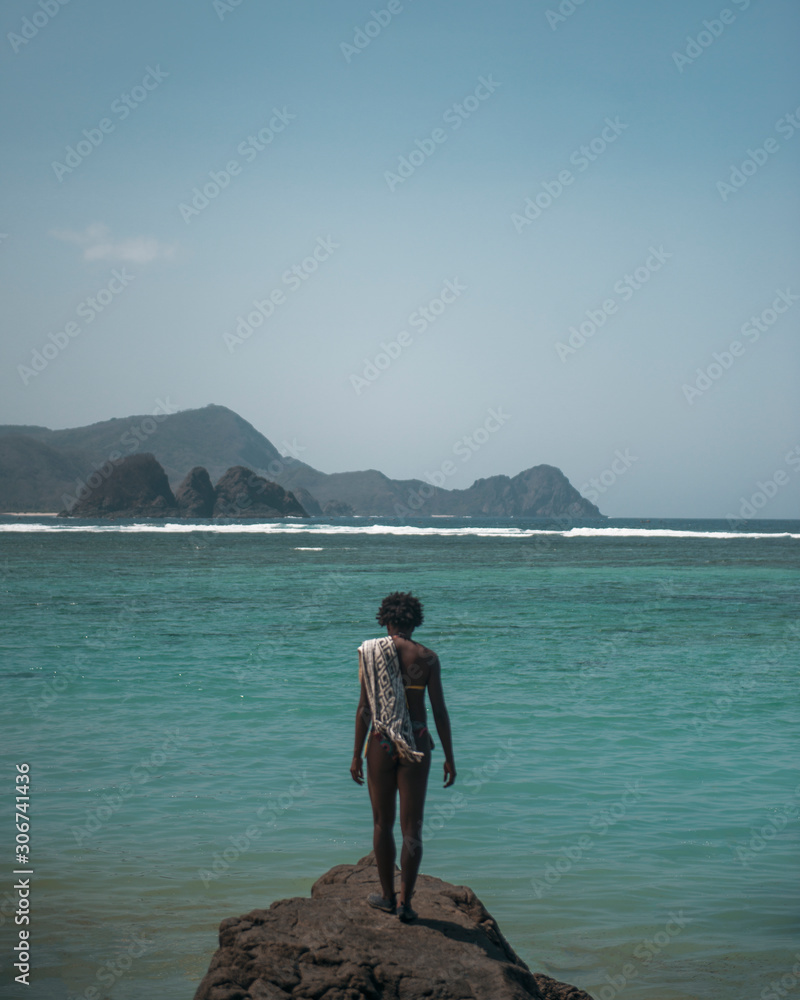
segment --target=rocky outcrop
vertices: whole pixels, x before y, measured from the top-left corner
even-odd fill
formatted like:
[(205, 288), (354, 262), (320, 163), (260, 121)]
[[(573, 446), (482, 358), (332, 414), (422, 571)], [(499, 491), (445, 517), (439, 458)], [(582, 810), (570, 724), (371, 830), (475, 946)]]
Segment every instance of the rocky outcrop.
[(214, 488), (208, 473), (203, 467), (194, 467), (178, 489), (177, 496), (172, 493), (164, 470), (152, 454), (128, 456), (117, 463), (108, 463), (90, 476), (76, 503), (58, 515), (89, 519), (108, 518), (121, 519), (142, 518), (214, 517), (233, 518), (280, 518), (290, 516), (309, 516), (293, 495), (277, 484), (264, 479), (245, 467), (238, 466), (228, 470)]
[(68, 507), (75, 503), (75, 491), (83, 485), (82, 475), (86, 466), (85, 458), (70, 451), (56, 449), (35, 437), (21, 433), (0, 435), (0, 511), (27, 512), (51, 512), (63, 507)]
[(277, 484), (256, 475), (253, 471), (242, 466), (236, 466), (229, 469), (216, 485), (215, 492), (214, 517), (235, 518), (251, 518), (297, 516), (308, 516), (293, 494)]
[(325, 503), (322, 511), (325, 516), (332, 517), (353, 517), (355, 514), (353, 507), (347, 502), (339, 500), (330, 500)]
[(164, 470), (152, 454), (145, 453), (130, 456), (115, 464), (109, 463), (89, 476), (85, 489), (71, 508), (61, 512), (61, 516), (72, 516), (87, 519), (94, 519), (110, 517), (124, 519), (135, 517), (164, 517), (175, 516), (177, 512), (176, 502)]
[[(479, 480), (465, 490), (448, 489), (457, 464), (443, 463), (450, 471), (434, 473), (443, 484), (435, 489), (423, 479), (395, 480), (374, 469), (330, 474), (318, 471), (295, 457), (305, 449), (295, 443), (283, 445), (292, 455), (281, 455), (274, 445), (244, 419), (224, 406), (210, 405), (200, 409), (172, 412), (174, 406), (166, 399), (152, 415), (118, 418), (79, 428), (56, 430), (36, 426), (0, 425), (0, 511), (53, 511), (70, 507), (89, 479), (147, 448), (165, 470), (171, 484), (180, 484), (188, 469), (208, 468), (211, 482), (225, 476), (231, 467), (254, 469), (294, 494), (299, 504), (312, 516), (358, 516), (425, 517), (435, 514), (474, 516), (567, 517), (579, 519), (603, 517), (596, 506), (581, 496), (557, 468), (540, 464), (511, 478), (503, 475)], [(184, 509), (192, 516), (202, 516), (190, 508), (196, 497)]]
[[(396, 512), (403, 504), (407, 504), (409, 496), (416, 495), (424, 488), (423, 496), (428, 496), (431, 486), (418, 480), (393, 480), (377, 470), (326, 474), (300, 462), (295, 462), (280, 473), (277, 478), (285, 487), (293, 491), (299, 487), (307, 489), (318, 501), (324, 511), (328, 504), (346, 504), (352, 512), (351, 516), (405, 516)], [(422, 517), (429, 512), (422, 510)]]
[(187, 517), (212, 518), (216, 499), (216, 494), (208, 472), (205, 468), (199, 466), (192, 469), (175, 492), (176, 503), (182, 515)]
[(338, 505), (346, 505), (353, 516), (427, 517), (435, 515), (504, 517), (526, 517), (591, 519), (603, 517), (598, 508), (580, 494), (558, 468), (539, 464), (512, 477), (501, 475), (478, 480), (465, 490), (436, 487), (422, 480), (393, 480), (376, 470), (328, 474), (322, 473), (297, 461), (283, 470), (276, 478), (291, 491), (301, 487), (313, 494), (327, 515), (330, 506), (332, 516)]
[(419, 918), (415, 924), (404, 925), (395, 917), (368, 907), (366, 895), (380, 889), (372, 854), (353, 865), (337, 865), (313, 884), (310, 898), (293, 897), (221, 922), (218, 949), (195, 995), (195, 1000), (417, 1000), (592, 1000), (580, 989), (531, 972), (503, 936), (496, 922), (471, 890), (420, 874), (413, 902)]
[(462, 515), (478, 515), (498, 517), (581, 518), (594, 518), (602, 516), (597, 507), (581, 496), (558, 467), (539, 465), (511, 477), (500, 475), (476, 481), (466, 490), (437, 490), (427, 505), (427, 512)]
[(308, 490), (301, 487), (292, 488), (292, 493), (308, 514), (313, 517), (322, 515), (323, 512), (321, 506)]

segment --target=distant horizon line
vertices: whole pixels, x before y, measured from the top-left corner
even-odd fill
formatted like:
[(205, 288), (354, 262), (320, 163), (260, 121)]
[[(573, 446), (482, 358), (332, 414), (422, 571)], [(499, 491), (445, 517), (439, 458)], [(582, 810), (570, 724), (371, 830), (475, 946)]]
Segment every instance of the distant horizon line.
[[(382, 514), (362, 515), (333, 516), (327, 515), (312, 515), (302, 518), (297, 515), (289, 515), (285, 518), (244, 518), (220, 519), (244, 523), (273, 523), (279, 520), (293, 519), (326, 523), (338, 520), (384, 520), (394, 521), (451, 519), (456, 520), (513, 521), (537, 521), (550, 523), (561, 520), (570, 520), (575, 528), (579, 522), (603, 522), (620, 521), (645, 523), (674, 521), (687, 522), (716, 522), (728, 524), (733, 520), (743, 527), (751, 523), (800, 523), (800, 517), (732, 519), (724, 516), (711, 517), (707, 516), (611, 515), (601, 515), (597, 517), (574, 517), (570, 515), (537, 516), (531, 515), (494, 515), (438, 514), (421, 515), (410, 518)], [(33, 512), (29, 511), (13, 512), (0, 512), (0, 518), (15, 517), (36, 517), (59, 518), (58, 512), (46, 511)], [(148, 521), (168, 521), (172, 519), (168, 516), (163, 518), (153, 517), (141, 518)], [(74, 523), (74, 518), (63, 517), (62, 520)], [(551, 528), (552, 531), (570, 530), (566, 528)], [(125, 518), (124, 520), (136, 521), (138, 518)], [(198, 518), (198, 521), (213, 520)], [(103, 519), (101, 523), (110, 523)]]

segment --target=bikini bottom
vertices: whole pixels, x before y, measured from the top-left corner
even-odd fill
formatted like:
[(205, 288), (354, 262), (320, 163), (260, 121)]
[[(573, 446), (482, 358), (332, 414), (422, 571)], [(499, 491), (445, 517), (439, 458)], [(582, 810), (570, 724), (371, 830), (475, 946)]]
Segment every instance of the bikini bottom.
[[(421, 751), (424, 746), (424, 742), (426, 735), (429, 742), (430, 748), (433, 749), (435, 745), (426, 724), (420, 721), (412, 721), (412, 728), (414, 735), (416, 748)], [(400, 762), (400, 757), (392, 740), (384, 733), (373, 730), (374, 735), (376, 735), (382, 747), (395, 763)], [(419, 746), (422, 742), (423, 747)]]

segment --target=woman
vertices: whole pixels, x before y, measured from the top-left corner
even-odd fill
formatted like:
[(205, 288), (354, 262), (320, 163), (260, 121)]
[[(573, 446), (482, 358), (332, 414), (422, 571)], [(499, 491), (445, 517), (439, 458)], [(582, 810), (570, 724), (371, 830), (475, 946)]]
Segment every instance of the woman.
[[(426, 725), (425, 692), (427, 687), (438, 734), (444, 751), (444, 787), (451, 787), (456, 777), (449, 720), (442, 689), (440, 663), (435, 653), (411, 638), (412, 631), (424, 622), (421, 602), (410, 593), (393, 592), (384, 599), (375, 618), (387, 629), (388, 636), (366, 642), (359, 648), (360, 698), (355, 723), (355, 746), (350, 772), (355, 782), (363, 784), (361, 752), (371, 722), (372, 726), (366, 750), (368, 785), (374, 820), (373, 846), (383, 895), (370, 894), (367, 901), (374, 907), (397, 915), (405, 923), (417, 918), (410, 905), (421, 860), (423, 813), (433, 742)], [(400, 818), (402, 835), (400, 899), (398, 907), (394, 887), (396, 849), (393, 831), (397, 790), (400, 794)]]

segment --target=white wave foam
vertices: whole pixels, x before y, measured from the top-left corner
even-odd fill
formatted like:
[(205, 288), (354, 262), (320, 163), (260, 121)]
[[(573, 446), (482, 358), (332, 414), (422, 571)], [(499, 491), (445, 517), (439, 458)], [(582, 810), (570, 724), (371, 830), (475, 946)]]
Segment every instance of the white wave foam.
[(167, 522), (162, 524), (148, 523), (118, 524), (58, 524), (16, 523), (0, 525), (0, 533), (179, 533), (306, 535), (340, 535), (446, 537), (458, 536), (521, 539), (543, 536), (559, 536), (565, 538), (660, 538), (735, 539), (800, 539), (800, 534), (785, 532), (747, 532), (691, 530), (687, 529), (612, 527), (577, 527), (566, 530), (509, 527), (445, 526), (428, 527), (420, 526), (375, 524), (363, 525), (346, 525), (268, 522), (225, 524), (199, 524), (188, 522)]
[(605, 529), (585, 528), (574, 528), (562, 533), (565, 537), (588, 537), (595, 536), (618, 537), (676, 537), (691, 538), (696, 537), (721, 539), (740, 538), (754, 539), (773, 538), (787, 538), (800, 539), (800, 534), (769, 532), (696, 531), (688, 530), (659, 528), (655, 529), (637, 528), (618, 528), (610, 527)]

